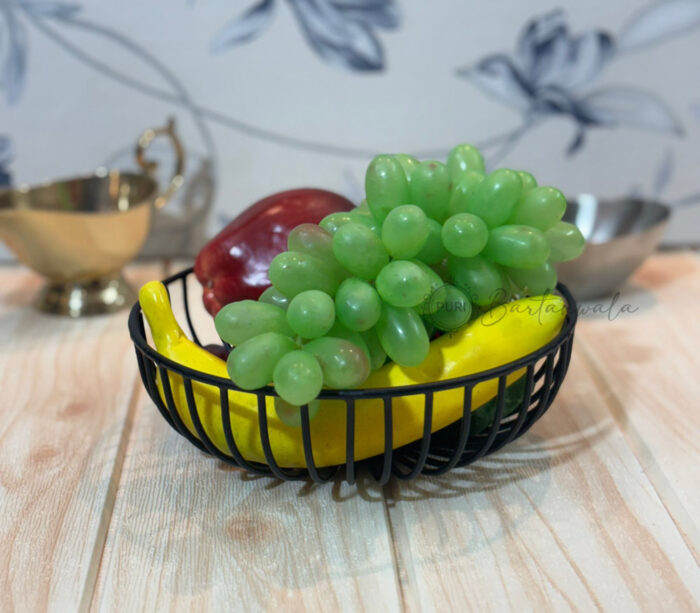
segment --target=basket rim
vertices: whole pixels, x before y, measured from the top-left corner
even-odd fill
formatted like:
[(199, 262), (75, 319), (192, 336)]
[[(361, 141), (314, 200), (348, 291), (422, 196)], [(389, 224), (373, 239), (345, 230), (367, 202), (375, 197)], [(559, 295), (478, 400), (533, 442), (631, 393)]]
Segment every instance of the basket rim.
[[(577, 303), (568, 288), (562, 283), (558, 283), (556, 289), (564, 299), (567, 309), (567, 315), (560, 331), (550, 342), (518, 359), (493, 368), (458, 377), (423, 383), (381, 388), (323, 389), (317, 398), (325, 400), (376, 399), (432, 393), (457, 388), (472, 387), (481, 382), (502, 377), (527, 366), (533, 362), (545, 357), (550, 351), (565, 341), (571, 334), (576, 324), (578, 317)], [(140, 303), (136, 301), (129, 313), (128, 326), (131, 339), (138, 351), (147, 356), (158, 366), (162, 366), (173, 372), (197, 382), (214, 386), (220, 389), (267, 397), (277, 397), (274, 387), (270, 385), (254, 390), (246, 390), (237, 386), (229, 379), (196, 370), (167, 358), (150, 345), (141, 330), (143, 319)], [(167, 277), (161, 281), (167, 287), (174, 282), (182, 280), (184, 290), (187, 277), (195, 271), (192, 266)], [(192, 324), (188, 321), (190, 332), (194, 332)]]

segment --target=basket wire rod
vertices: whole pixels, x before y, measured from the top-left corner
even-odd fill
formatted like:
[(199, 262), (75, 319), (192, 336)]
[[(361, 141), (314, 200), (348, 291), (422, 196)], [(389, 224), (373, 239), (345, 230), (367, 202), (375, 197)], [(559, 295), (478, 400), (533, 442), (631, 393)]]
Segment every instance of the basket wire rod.
[(183, 300), (185, 311), (186, 318), (190, 332), (192, 336), (193, 341), (199, 346), (201, 346), (201, 343), (194, 329), (190, 313), (189, 305), (189, 301), (187, 287), (187, 282), (188, 274), (181, 277), (182, 284)]
[(534, 363), (527, 366), (526, 376), (526, 385), (522, 401), (519, 408), (517, 417), (515, 421), (511, 423), (510, 429), (505, 437), (492, 446), (491, 452), (495, 452), (513, 440), (517, 436), (525, 421), (531, 401), (532, 392), (535, 383), (534, 370)]
[[(148, 379), (146, 375), (146, 369), (147, 367), (145, 363), (146, 359), (144, 355), (137, 348), (135, 349), (139, 371), (142, 381), (146, 387), (148, 393), (152, 398), (152, 392), (150, 388), (147, 383)], [(168, 416), (168, 421), (171, 421), (169, 417)], [(159, 411), (162, 408), (158, 407)], [(158, 405), (158, 403), (155, 404)]]
[(552, 399), (557, 394), (561, 386), (568, 371), (571, 359), (573, 344), (573, 330), (570, 335), (564, 340), (559, 348), (560, 362), (557, 368), (557, 380), (552, 395)]
[[(144, 318), (143, 312), (139, 310), (138, 318), (137, 321), (138, 325), (138, 329), (142, 337), (145, 339), (147, 338), (146, 335), (145, 327)], [(166, 286), (166, 290), (167, 292), (167, 288)]]
[[(453, 457), (454, 449), (451, 447), (447, 447), (443, 444), (437, 446), (434, 444), (435, 438), (433, 437), (425, 467), (436, 470), (440, 468)], [(451, 425), (455, 425), (459, 422), (461, 426), (461, 417), (459, 420)], [(423, 473), (428, 474), (424, 469)], [(436, 474), (431, 472), (430, 474)]]
[[(200, 440), (190, 432), (182, 420), (176, 408), (172, 392), (171, 385), (167, 369), (162, 366), (158, 367), (161, 378), (161, 382), (167, 408), (176, 430), (189, 441), (201, 450), (206, 452), (207, 450)], [(156, 388), (156, 394), (158, 399), (156, 406), (163, 403)]]
[(541, 391), (542, 393), (538, 401), (536, 409), (530, 414), (528, 419), (521, 429), (521, 435), (528, 431), (531, 426), (538, 420), (548, 407), (551, 394), (552, 383), (554, 371), (554, 357), (556, 350), (547, 355), (545, 366), (545, 380)]
[(541, 396), (543, 392), (543, 386), (541, 386), (534, 392), (534, 388), (545, 376), (545, 366), (544, 362), (538, 367), (537, 362), (530, 364), (536, 369), (534, 373), (533, 386), (533, 391), (530, 396), (530, 404), (533, 405), (538, 401)]
[(553, 400), (557, 394), (566, 374), (570, 358), (570, 339), (568, 338), (563, 341), (561, 346), (553, 351), (554, 356), (558, 354), (558, 360), (554, 370), (554, 378), (552, 388), (549, 397)]
[[(541, 358), (541, 363), (539, 360), (533, 363), (536, 369), (534, 379), (534, 385), (536, 386), (539, 382), (545, 378), (546, 370), (546, 360)], [(535, 403), (538, 402), (545, 390), (545, 386), (541, 385), (538, 389), (531, 394), (530, 403), (533, 407)]]
[(406, 480), (416, 477), (423, 469), (428, 455), (431, 439), (433, 407), (433, 392), (425, 392), (424, 415), (423, 433), (420, 448), (420, 452), (415, 465), (410, 471), (404, 473), (395, 468), (394, 473), (398, 478)]
[(471, 426), (471, 404), (472, 400), (471, 391), (472, 386), (465, 386), (463, 389), (463, 405), (462, 414), (460, 418), (448, 426), (453, 430), (458, 424), (459, 428), (456, 436), (453, 440), (454, 444), (446, 444), (442, 442), (436, 444), (435, 436), (432, 437), (432, 441), (423, 474), (434, 476), (442, 474), (454, 466), (461, 457), (465, 450), (468, 443), (468, 437)]
[(183, 378), (186, 398), (190, 416), (192, 420), (195, 430), (201, 442), (209, 453), (219, 459), (225, 462), (230, 462), (231, 458), (217, 448), (211, 440), (203, 426), (197, 409), (197, 405), (194, 397), (192, 381), (189, 377)]
[(495, 414), (488, 435), (483, 443), (468, 460), (470, 463), (484, 456), (490, 449), (497, 435), (502, 417), (505, 403), (505, 391), (507, 384), (507, 375), (503, 374), (498, 379), (498, 389)]
[(572, 330), (568, 338), (564, 340), (560, 349), (560, 353), (564, 359), (564, 363), (559, 375), (560, 381), (558, 382), (557, 391), (563, 382), (563, 380), (568, 372), (571, 360), (574, 340), (574, 331)]
[[(155, 387), (152, 381), (152, 373), (150, 377), (147, 375), (149, 368), (155, 368), (155, 365), (151, 366), (149, 358), (149, 364), (147, 364), (145, 355), (138, 348), (136, 349), (137, 361), (141, 377), (152, 400), (162, 414), (164, 409), (160, 400), (160, 396), (154, 390)], [(144, 317), (140, 312), (137, 321), (138, 329), (144, 339), (146, 338), (145, 330)], [(172, 420), (168, 417), (168, 422), (172, 424)]]
[(353, 398), (346, 398), (346, 480), (348, 484), (353, 485), (356, 481), (354, 456), (355, 450), (355, 403)]
[(135, 348), (135, 350), (137, 361), (140, 376), (143, 382), (145, 380), (144, 359), (144, 358), (138, 348)]
[[(177, 430), (173, 420), (170, 414), (171, 409), (169, 404), (172, 400), (172, 395), (170, 389), (170, 383), (168, 379), (167, 383), (163, 383), (163, 388), (166, 406), (164, 406), (159, 395), (157, 400), (153, 401), (161, 414), (172, 427)], [(158, 366), (158, 370), (163, 381), (167, 378), (167, 369), (163, 366)], [(142, 361), (144, 359), (142, 355), (141, 357)]]
[(392, 469), (393, 443), (393, 426), (392, 403), (392, 397), (386, 397), (383, 399), (384, 423), (384, 449), (382, 465), (382, 470), (378, 480), (379, 486), (384, 486), (390, 480)]
[(562, 373), (562, 377), (566, 375), (569, 369), (573, 346), (575, 330), (573, 328), (566, 342), (566, 350), (565, 354), (566, 360), (564, 369)]
[(266, 403), (266, 396), (263, 394), (257, 394), (258, 419), (261, 443), (266, 461), (274, 475), (281, 480), (298, 480), (304, 478), (306, 471), (300, 470), (298, 471), (286, 472), (280, 468), (275, 459), (270, 444), (267, 416)]
[[(147, 388), (148, 393), (160, 413), (169, 424), (174, 428), (175, 428), (173, 421), (166, 408), (163, 404), (159, 396), (153, 398), (153, 391), (148, 385)], [(145, 364), (145, 358), (137, 349), (137, 359), (139, 364), (139, 368), (145, 381), (149, 379), (145, 375), (147, 367)]]
[(230, 452), (235, 463), (242, 468), (252, 473), (262, 475), (271, 475), (272, 473), (267, 465), (259, 463), (251, 463), (244, 459), (238, 448), (232, 431), (230, 413), (228, 391), (224, 388), (219, 388), (220, 396), (221, 416), (224, 435)]
[(463, 455), (468, 440), (471, 424), (471, 414), (473, 386), (464, 386), (463, 409), (462, 416), (460, 419), (460, 429), (454, 449), (449, 457), (448, 461), (441, 465), (438, 459), (438, 466), (435, 468), (427, 469), (422, 472), (427, 475), (441, 475), (454, 467)]
[[(165, 399), (165, 403), (171, 420), (174, 424), (176, 430), (185, 436), (184, 432), (189, 432), (182, 421), (179, 415), (175, 405), (171, 387), (171, 383), (169, 378), (167, 369), (163, 366), (158, 367), (161, 378), (161, 384), (163, 388), (163, 395)], [(159, 399), (160, 395), (156, 391), (156, 395)], [(151, 377), (148, 377), (150, 384)], [(156, 405), (160, 404), (156, 400)]]
[(314, 482), (321, 483), (325, 483), (331, 480), (336, 471), (335, 467), (332, 468), (323, 475), (319, 471), (315, 464), (313, 456), (312, 437), (311, 438), (309, 411), (308, 403), (300, 407), (302, 440), (304, 455), (309, 475)]

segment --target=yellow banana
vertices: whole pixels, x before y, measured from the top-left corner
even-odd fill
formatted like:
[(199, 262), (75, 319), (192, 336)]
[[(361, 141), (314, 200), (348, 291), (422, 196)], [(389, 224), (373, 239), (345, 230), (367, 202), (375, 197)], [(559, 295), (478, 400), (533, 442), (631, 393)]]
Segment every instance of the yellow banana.
[[(403, 386), (463, 376), (496, 367), (525, 356), (551, 341), (560, 330), (566, 315), (565, 303), (559, 296), (550, 295), (522, 299), (497, 307), (453, 333), (446, 334), (433, 341), (427, 359), (419, 367), (402, 367), (396, 364), (386, 365), (371, 375), (362, 387), (371, 388)], [(226, 363), (188, 339), (174, 317), (166, 290), (162, 283), (154, 281), (142, 286), (139, 296), (141, 306), (151, 329), (155, 346), (162, 355), (189, 368), (228, 379)], [(345, 461), (345, 427), (346, 413), (343, 401), (323, 400), (318, 413), (310, 424), (315, 464), (320, 467), (341, 464)], [(265, 462), (259, 432), (257, 399), (254, 394), (230, 391), (229, 398), (231, 427), (239, 451), (247, 461)], [(360, 460), (382, 453), (384, 448), (383, 403), (380, 399), (356, 400), (355, 459)], [(276, 462), (283, 467), (306, 467), (300, 428), (286, 425), (277, 417), (272, 398), (268, 398), (266, 406), (270, 443)], [(423, 429), (424, 399), (422, 395), (396, 397), (393, 401), (393, 446), (398, 447), (421, 438)], [(221, 451), (230, 454), (223, 431), (218, 388), (193, 381), (193, 393), (205, 432)], [(433, 432), (459, 419), (462, 413), (463, 393), (460, 388), (435, 393), (432, 426)], [(180, 376), (169, 373), (170, 382), (175, 406), (184, 424), (196, 436), (188, 408), (184, 385)], [(477, 409), (497, 394), (498, 381), (492, 380), (477, 384), (473, 389), (472, 410)], [(525, 371), (521, 370), (508, 376), (508, 384), (520, 377)], [(163, 399), (162, 383), (158, 377), (157, 384)]]

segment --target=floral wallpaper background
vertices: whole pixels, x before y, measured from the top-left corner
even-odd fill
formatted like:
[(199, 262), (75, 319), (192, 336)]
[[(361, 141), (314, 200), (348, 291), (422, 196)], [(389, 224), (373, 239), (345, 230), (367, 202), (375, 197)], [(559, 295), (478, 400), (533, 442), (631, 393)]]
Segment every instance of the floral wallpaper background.
[[(89, 172), (100, 166), (133, 168), (132, 147), (142, 129), (158, 126), (174, 115), (188, 154), (185, 186), (159, 217), (146, 253), (188, 254), (248, 204), (271, 192), (304, 185), (326, 187), (360, 199), (365, 166), (374, 153), (403, 151), (440, 159), (457, 141), (481, 145), (488, 164), (530, 169), (542, 184), (554, 184), (570, 194), (588, 192), (611, 196), (631, 194), (664, 200), (677, 207), (665, 242), (698, 244), (700, 240), (700, 0), (590, 0), (583, 2), (544, 0), (467, 3), (454, 0), (254, 0), (233, 3), (211, 0), (102, 3), (64, 0), (0, 0), (0, 186), (15, 185)], [(164, 182), (172, 162), (166, 142), (154, 147)]]

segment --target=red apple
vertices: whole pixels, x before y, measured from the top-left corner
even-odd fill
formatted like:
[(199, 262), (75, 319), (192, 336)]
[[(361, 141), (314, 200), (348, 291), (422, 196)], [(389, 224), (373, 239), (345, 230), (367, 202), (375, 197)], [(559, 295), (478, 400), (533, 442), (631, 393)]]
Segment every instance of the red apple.
[(296, 226), (303, 223), (317, 223), (330, 213), (351, 210), (354, 204), (339, 194), (319, 189), (302, 188), (273, 194), (253, 204), (232, 221), (202, 248), (195, 261), (194, 271), (203, 288), (203, 301), (206, 309), (213, 317), (224, 304), (245, 299), (256, 299), (270, 284), (268, 273), (269, 264), (276, 255), (286, 250), (288, 233)]

